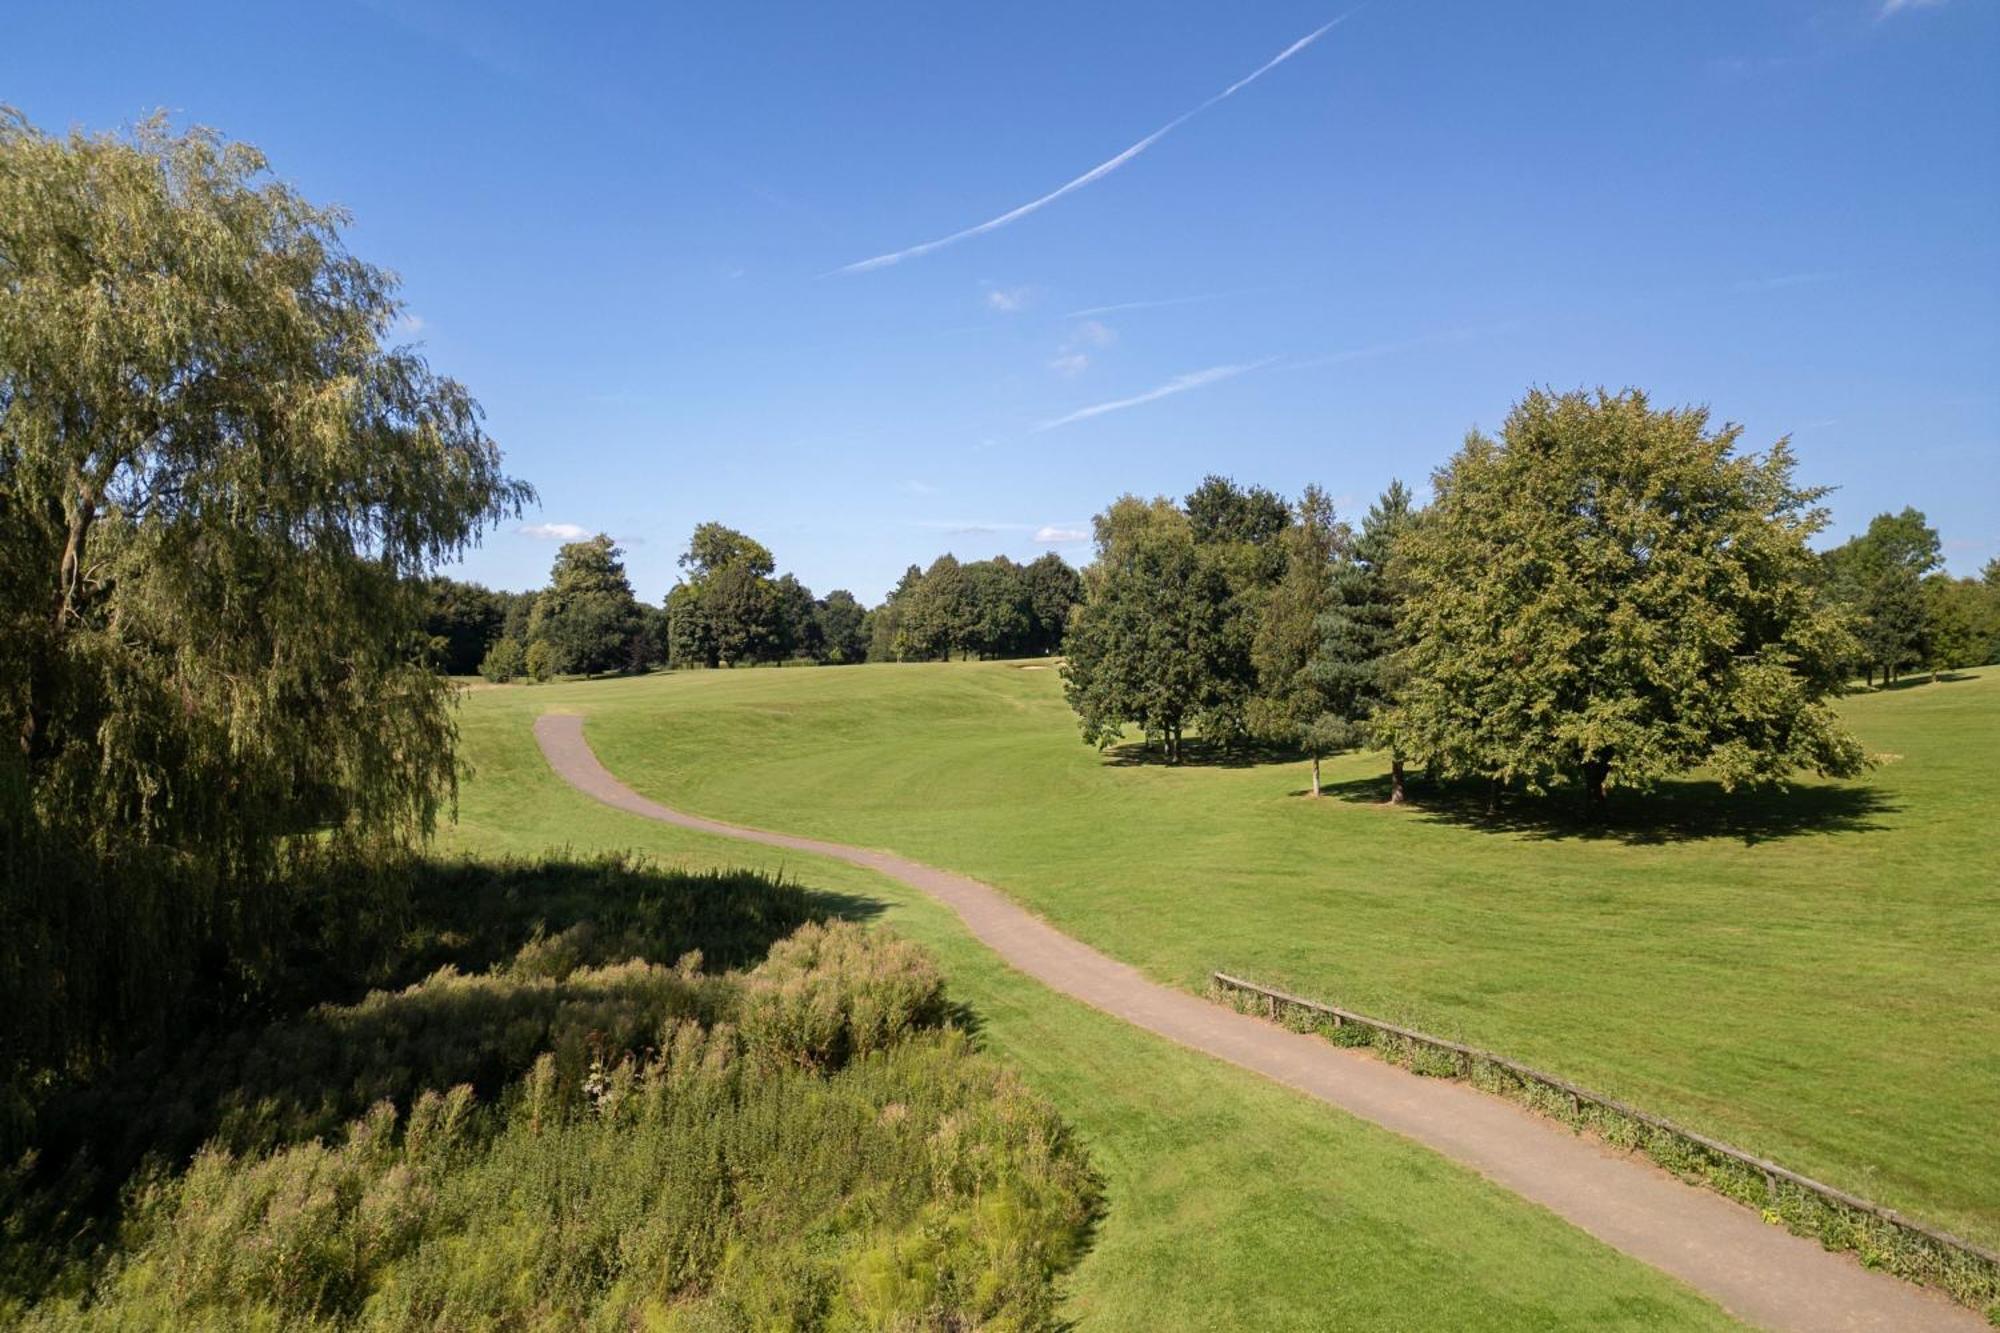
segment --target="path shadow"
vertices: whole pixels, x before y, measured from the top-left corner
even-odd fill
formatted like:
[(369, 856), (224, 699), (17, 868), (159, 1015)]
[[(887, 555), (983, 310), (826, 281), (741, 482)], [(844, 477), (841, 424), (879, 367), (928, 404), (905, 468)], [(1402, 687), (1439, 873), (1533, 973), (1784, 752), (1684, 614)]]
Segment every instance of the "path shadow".
[[(1435, 823), (1544, 840), (1611, 841), (1635, 846), (1734, 839), (1747, 847), (1785, 838), (1817, 834), (1875, 832), (1887, 827), (1881, 820), (1901, 808), (1876, 787), (1865, 785), (1808, 785), (1727, 792), (1716, 781), (1695, 779), (1663, 783), (1647, 792), (1613, 790), (1601, 811), (1586, 810), (1576, 789), (1562, 788), (1543, 796), (1506, 791), (1493, 803), (1484, 783), (1441, 783), (1413, 777), (1407, 784), (1409, 816)], [(1386, 775), (1325, 785), (1327, 795), (1356, 804), (1386, 804), (1390, 786)]]

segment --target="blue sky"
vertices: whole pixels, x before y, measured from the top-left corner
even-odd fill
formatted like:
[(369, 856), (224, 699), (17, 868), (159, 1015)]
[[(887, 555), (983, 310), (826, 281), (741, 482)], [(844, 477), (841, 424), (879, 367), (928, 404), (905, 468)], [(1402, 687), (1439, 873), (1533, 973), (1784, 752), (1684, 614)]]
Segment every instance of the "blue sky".
[[(293, 184), (354, 211), (353, 249), (404, 275), (412, 337), (481, 399), (513, 470), (540, 488), (541, 509), (489, 537), (464, 572), (502, 587), (540, 584), (561, 532), (606, 530), (623, 541), (639, 594), (659, 598), (692, 525), (714, 517), (753, 532), (809, 584), (877, 598), (910, 561), (1056, 550), (1082, 561), (1089, 516), (1121, 491), (1184, 493), (1210, 470), (1292, 491), (1318, 480), (1354, 515), (1394, 475), (1421, 484), (1471, 427), (1493, 429), (1526, 386), (1644, 386), (1659, 402), (1705, 402), (1758, 447), (1791, 433), (1806, 481), (1832, 485), (1837, 535), (1885, 508), (1922, 507), (1943, 532), (1952, 569), (1971, 574), (2000, 547), (2000, 5), (1988, 0), (1671, 0), (1504, 5), (1377, 0), (1346, 14), (1339, 5), (501, 5), (462, 0), (164, 6), (13, 2), (0, 52), (0, 95), (47, 129), (120, 126), (157, 107), (259, 145)], [(1074, 188), (998, 226), (892, 263), (854, 267), (1000, 218), (1081, 179)]]

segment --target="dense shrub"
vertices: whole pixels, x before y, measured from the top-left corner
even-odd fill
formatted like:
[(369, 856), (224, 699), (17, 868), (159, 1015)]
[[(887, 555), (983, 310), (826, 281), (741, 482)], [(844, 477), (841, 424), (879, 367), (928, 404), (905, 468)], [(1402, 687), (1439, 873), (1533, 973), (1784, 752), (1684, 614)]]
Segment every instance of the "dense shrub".
[(750, 974), (738, 1021), (749, 1050), (762, 1060), (830, 1067), (891, 1046), (916, 1028), (937, 1026), (944, 1018), (943, 980), (926, 953), (907, 942), (876, 939), (843, 922), (825, 926), (809, 925), (773, 948), (767, 960)]
[(524, 653), (519, 642), (509, 637), (495, 640), (479, 662), (478, 669), (481, 676), (491, 683), (504, 683), (510, 681), (521, 674), (525, 668)]
[[(1051, 1110), (955, 1031), (937, 968), (915, 945), (824, 916), (829, 903), (755, 875), (670, 875), (609, 858), (598, 862), (435, 866), (412, 881), (398, 952), (377, 971), (433, 967), (421, 980), (216, 1035), (61, 1104), (68, 1134), (48, 1133), (41, 1164), (0, 1181), (0, 1320), (37, 1328), (632, 1328), (1048, 1326), (1056, 1278), (1079, 1254), (1098, 1195), (1082, 1154)], [(105, 1188), (123, 1183), (124, 1202), (111, 1226)]]

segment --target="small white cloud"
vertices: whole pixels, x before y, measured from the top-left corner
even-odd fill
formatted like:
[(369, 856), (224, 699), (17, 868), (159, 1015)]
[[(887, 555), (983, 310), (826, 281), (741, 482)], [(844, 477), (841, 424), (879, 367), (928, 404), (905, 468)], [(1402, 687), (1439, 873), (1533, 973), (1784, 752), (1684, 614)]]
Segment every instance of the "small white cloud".
[(1064, 544), (1077, 543), (1089, 540), (1091, 535), (1088, 530), (1077, 526), (1061, 525), (1044, 525), (1035, 532), (1033, 540), (1040, 544)]
[(419, 315), (412, 311), (404, 310), (397, 318), (392, 327), (394, 333), (401, 337), (413, 338), (422, 333), (426, 326), (426, 321)]
[(1086, 348), (1102, 349), (1118, 341), (1115, 331), (1095, 319), (1084, 321), (1071, 330), (1058, 347), (1058, 354), (1050, 363), (1050, 368), (1063, 375), (1073, 377), (1083, 372), (1092, 363)]
[(1024, 309), (1030, 304), (1033, 294), (1029, 288), (1022, 287), (1009, 289), (990, 286), (985, 295), (985, 302), (989, 309), (1002, 313), (1015, 313)]
[(938, 488), (930, 483), (916, 479), (910, 479), (902, 482), (902, 489), (912, 494), (921, 495), (928, 495), (935, 494)]
[(586, 538), (591, 534), (585, 527), (572, 523), (535, 523), (522, 525), (518, 530), (520, 534), (538, 540), (571, 542)]
[(1916, 9), (1940, 7), (1946, 0), (1884, 0), (1878, 13), (1878, 18), (1887, 18), (1899, 12)]
[(1077, 326), (1071, 333), (1065, 347), (1086, 346), (1105, 347), (1117, 342), (1117, 335), (1114, 330), (1094, 319), (1087, 319)]

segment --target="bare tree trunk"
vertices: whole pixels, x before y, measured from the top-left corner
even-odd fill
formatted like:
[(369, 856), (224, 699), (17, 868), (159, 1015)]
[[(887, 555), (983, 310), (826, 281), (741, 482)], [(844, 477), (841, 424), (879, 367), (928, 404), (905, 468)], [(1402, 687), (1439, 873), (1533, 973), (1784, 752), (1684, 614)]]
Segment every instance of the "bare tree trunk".
[(1399, 756), (1392, 756), (1390, 804), (1402, 804), (1406, 801), (1404, 766), (1404, 760)]
[(1312, 789), (1311, 793), (1314, 798), (1318, 798), (1322, 795), (1321, 786), (1321, 758), (1316, 752), (1311, 758), (1312, 776)]

